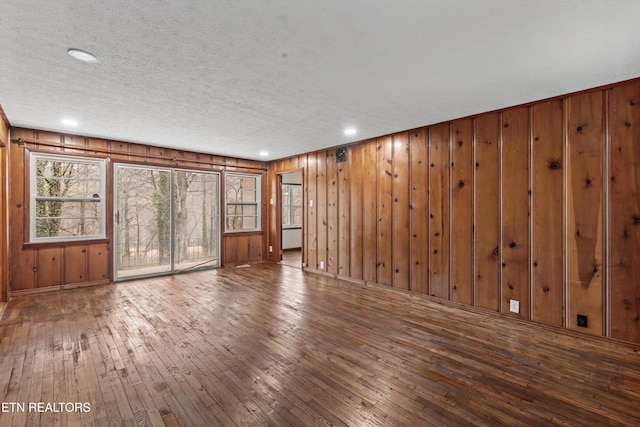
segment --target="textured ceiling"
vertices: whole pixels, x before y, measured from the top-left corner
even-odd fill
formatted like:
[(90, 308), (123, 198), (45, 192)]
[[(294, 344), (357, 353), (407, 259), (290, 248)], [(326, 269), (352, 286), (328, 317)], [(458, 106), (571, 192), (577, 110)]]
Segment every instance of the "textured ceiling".
[[(333, 146), (640, 76), (640, 1), (630, 0), (397, 0), (268, 0), (221, 1), (123, 0), (95, 1), (81, 0), (2, 0), (0, 7), (0, 101), (12, 125), (67, 132), (256, 159), (260, 150), (269, 151), (268, 160)], [(99, 62), (91, 65), (71, 59), (65, 52), (72, 47), (87, 50), (97, 55)], [(59, 121), (68, 116), (80, 122), (76, 128), (64, 127)], [(360, 133), (349, 138), (342, 134), (346, 125), (356, 126)]]

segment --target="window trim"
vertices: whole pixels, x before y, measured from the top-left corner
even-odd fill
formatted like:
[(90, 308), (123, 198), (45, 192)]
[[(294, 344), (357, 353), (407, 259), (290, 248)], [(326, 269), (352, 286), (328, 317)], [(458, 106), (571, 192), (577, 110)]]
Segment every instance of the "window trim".
[[(224, 180), (224, 201), (225, 199), (224, 208), (224, 233), (231, 233), (260, 232), (262, 231), (262, 223), (261, 219), (262, 215), (261, 184), (261, 180), (262, 176), (260, 174), (238, 173), (225, 173)], [(256, 179), (256, 202), (229, 202), (227, 195), (227, 177), (248, 177)], [(228, 205), (243, 206), (256, 206), (256, 228), (248, 229), (230, 229), (228, 226)]]
[[(28, 240), (26, 243), (30, 244), (43, 243), (59, 243), (83, 241), (103, 240), (106, 239), (106, 201), (107, 197), (106, 190), (106, 158), (101, 158), (65, 155), (36, 152), (29, 152), (29, 214), (28, 223), (29, 229)], [(100, 206), (99, 213), (99, 233), (95, 234), (79, 236), (36, 237), (36, 207), (38, 199), (53, 199), (49, 197), (38, 198), (37, 192), (36, 161), (43, 160), (50, 160), (67, 162), (92, 163), (98, 165), (99, 169), (99, 178), (100, 182), (99, 186), (100, 196), (98, 202)], [(57, 198), (52, 198), (58, 200), (71, 201), (84, 200), (87, 198), (70, 197), (72, 198)], [(92, 202), (96, 198), (91, 198)]]

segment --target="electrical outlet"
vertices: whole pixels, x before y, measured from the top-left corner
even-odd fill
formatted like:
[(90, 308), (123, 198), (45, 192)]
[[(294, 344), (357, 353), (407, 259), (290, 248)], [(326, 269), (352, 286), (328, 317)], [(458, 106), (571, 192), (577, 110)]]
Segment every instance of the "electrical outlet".
[(324, 261), (320, 261), (319, 263), (319, 267), (320, 269), (324, 269)]
[(314, 206), (314, 202), (313, 200), (309, 200), (309, 207), (313, 207)]
[(269, 246), (269, 252), (272, 253), (273, 251), (273, 247), (271, 246)]
[(577, 323), (576, 323), (578, 327), (588, 327), (587, 316), (585, 315), (577, 314)]
[(510, 312), (517, 313), (519, 313), (519, 301), (515, 300), (510, 300)]

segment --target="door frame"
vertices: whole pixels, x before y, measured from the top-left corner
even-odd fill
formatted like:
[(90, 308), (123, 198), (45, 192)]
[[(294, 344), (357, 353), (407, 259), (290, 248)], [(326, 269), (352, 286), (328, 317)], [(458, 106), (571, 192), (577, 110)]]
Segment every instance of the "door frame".
[(282, 215), (282, 187), (283, 175), (294, 173), (300, 173), (301, 178), (302, 198), (302, 213), (301, 236), (301, 252), (302, 258), (300, 267), (301, 269), (306, 266), (305, 241), (305, 227), (307, 196), (305, 189), (304, 168), (299, 168), (276, 173), (276, 199), (275, 203), (276, 221), (276, 234), (274, 252), (276, 252), (275, 258), (276, 262), (281, 262), (283, 255), (283, 238)]
[[(175, 193), (175, 189), (174, 185), (175, 179), (174, 173), (178, 171), (183, 172), (191, 172), (217, 176), (217, 186), (216, 190), (217, 194), (213, 201), (218, 205), (214, 207), (217, 218), (216, 223), (218, 227), (215, 238), (214, 244), (216, 248), (217, 262), (215, 265), (208, 267), (199, 267), (198, 269), (210, 268), (211, 269), (222, 267), (222, 251), (221, 244), (223, 232), (221, 228), (222, 208), (221, 203), (222, 173), (215, 171), (207, 171), (182, 168), (160, 166), (121, 162), (114, 162), (112, 166), (113, 168), (113, 178), (112, 189), (113, 187), (112, 226), (113, 240), (112, 273), (113, 281), (115, 282), (167, 275), (176, 274), (193, 269), (194, 267), (176, 271), (175, 266), (175, 211), (174, 207)], [(118, 247), (118, 168), (121, 167), (136, 169), (150, 169), (170, 172), (170, 270), (155, 273), (118, 277), (118, 258), (119, 254)]]

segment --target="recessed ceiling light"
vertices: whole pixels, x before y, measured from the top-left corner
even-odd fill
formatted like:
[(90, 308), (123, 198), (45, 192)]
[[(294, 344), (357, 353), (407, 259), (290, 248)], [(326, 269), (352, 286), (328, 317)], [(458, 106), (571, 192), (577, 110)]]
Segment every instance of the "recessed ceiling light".
[(260, 151), (259, 154), (261, 157), (265, 157), (269, 155), (269, 153), (267, 151), (263, 150), (264, 151)]
[(61, 120), (61, 123), (66, 126), (78, 126), (78, 121), (74, 119), (66, 118)]
[(71, 48), (67, 50), (68, 54), (75, 59), (85, 62), (90, 63), (94, 63), (98, 62), (97, 58), (92, 54), (86, 51), (78, 49), (72, 48)]
[(344, 129), (344, 134), (347, 136), (352, 136), (356, 134), (357, 133), (357, 129), (354, 127), (349, 127)]

